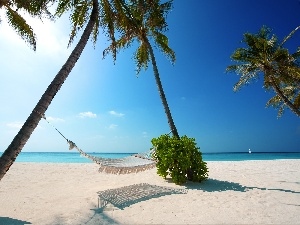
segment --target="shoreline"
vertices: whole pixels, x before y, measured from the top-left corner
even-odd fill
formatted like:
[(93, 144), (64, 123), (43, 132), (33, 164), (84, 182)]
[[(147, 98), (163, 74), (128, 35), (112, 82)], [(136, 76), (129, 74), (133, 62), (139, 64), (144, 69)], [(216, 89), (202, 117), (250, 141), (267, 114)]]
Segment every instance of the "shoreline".
[[(300, 152), (296, 153), (255, 153), (248, 154), (250, 153), (213, 153), (207, 154), (203, 153), (202, 157), (205, 162), (230, 161), (237, 161), (260, 160), (266, 160), (289, 159), (300, 159)], [(57, 163), (92, 163), (90, 159), (82, 156), (77, 152), (71, 153), (67, 153), (55, 152), (49, 153), (42, 152), (38, 153), (32, 152), (21, 152), (15, 162), (33, 162), (46, 163), (50, 162)], [(102, 158), (123, 158), (131, 155), (130, 154), (120, 153), (114, 153), (110, 154), (106, 153), (96, 153), (91, 155)]]
[[(97, 164), (91, 163), (33, 163), (15, 162), (0, 183), (0, 224), (12, 224), (21, 221), (25, 224), (77, 224), (259, 224), (299, 224), (300, 218), (299, 212), (300, 192), (300, 172), (298, 159), (281, 159), (283, 160), (221, 161), (207, 161), (209, 172), (209, 179), (201, 183), (189, 183), (179, 186), (158, 176), (155, 169), (133, 174), (119, 175), (99, 173)], [(177, 194), (169, 194), (158, 197), (150, 197), (130, 203), (127, 207), (121, 209), (111, 204), (98, 208), (98, 192), (106, 191), (117, 188), (123, 190), (126, 186), (144, 184), (175, 189), (184, 189), (187, 193)]]
[[(300, 163), (300, 159), (250, 159), (246, 160), (208, 160), (207, 161), (203, 160), (204, 161), (207, 163), (228, 163), (245, 162), (259, 162), (278, 161), (299, 161)], [(25, 164), (23, 165), (30, 164), (36, 164), (55, 165), (57, 164), (62, 165), (67, 164), (65, 165), (71, 164), (75, 165), (79, 165), (84, 164), (82, 165), (89, 164), (96, 164), (92, 161), (90, 160), (87, 162), (23, 162), (15, 161), (14, 164)]]

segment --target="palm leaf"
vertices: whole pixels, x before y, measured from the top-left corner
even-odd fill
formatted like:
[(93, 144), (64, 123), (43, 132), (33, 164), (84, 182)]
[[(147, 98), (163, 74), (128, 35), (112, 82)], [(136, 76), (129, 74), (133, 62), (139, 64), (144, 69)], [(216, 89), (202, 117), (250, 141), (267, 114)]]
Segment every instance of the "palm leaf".
[(110, 47), (113, 56), (113, 60), (115, 61), (117, 52), (116, 47), (115, 28), (115, 23), (114, 18), (115, 20), (115, 14), (108, 0), (102, 0), (102, 8), (100, 11), (100, 24), (106, 31), (107, 29), (107, 35), (109, 39), (111, 42), (111, 49)]
[(58, 4), (56, 9), (55, 16), (61, 17), (64, 13), (70, 10), (71, 10), (72, 6), (72, 5), (70, 0), (59, 0)]
[(30, 47), (32, 47), (35, 52), (36, 48), (36, 37), (31, 26), (27, 24), (26, 20), (15, 11), (10, 8), (11, 7), (6, 7), (7, 11), (6, 12), (6, 17), (7, 15), (9, 25), (17, 32), (24, 41), (28, 43)]
[(21, 9), (25, 11), (32, 16), (38, 16), (39, 18), (46, 17), (49, 19), (53, 19), (54, 18), (52, 14), (48, 11), (48, 7), (52, 5), (53, 5), (53, 3), (57, 1), (53, 0), (22, 0), (20, 1), (13, 1), (13, 5), (18, 9)]
[(276, 95), (270, 99), (266, 104), (266, 107), (272, 107), (278, 110), (277, 118), (281, 117), (283, 114), (286, 107), (286, 106), (279, 96), (277, 95)]
[(91, 8), (91, 2), (82, 0), (83, 1), (78, 1), (78, 3), (74, 5), (74, 12), (71, 14), (70, 19), (72, 24), (72, 28), (68, 45), (68, 47), (70, 46), (77, 34), (78, 30), (81, 30), (87, 22), (89, 18), (89, 12)]
[(280, 45), (281, 48), (289, 38), (290, 39), (294, 34), (300, 27), (299, 25), (298, 27), (297, 27), (291, 32), (290, 33), (288, 36), (284, 38), (284, 39)]
[(122, 49), (130, 47), (134, 40), (134, 38), (128, 33), (122, 36), (117, 40), (113, 43), (111, 43), (105, 50), (104, 48), (103, 54), (103, 58), (105, 58), (109, 53), (113, 53), (114, 52), (118, 53), (120, 49)]
[(137, 74), (139, 74), (142, 68), (145, 70), (147, 70), (149, 62), (150, 62), (150, 55), (148, 47), (145, 43), (142, 43), (137, 50), (134, 56), (134, 58), (136, 62), (137, 66)]
[(172, 63), (174, 63), (176, 59), (175, 52), (169, 47), (168, 38), (163, 34), (159, 32), (153, 32), (154, 38), (155, 41), (158, 46), (163, 53), (169, 58)]

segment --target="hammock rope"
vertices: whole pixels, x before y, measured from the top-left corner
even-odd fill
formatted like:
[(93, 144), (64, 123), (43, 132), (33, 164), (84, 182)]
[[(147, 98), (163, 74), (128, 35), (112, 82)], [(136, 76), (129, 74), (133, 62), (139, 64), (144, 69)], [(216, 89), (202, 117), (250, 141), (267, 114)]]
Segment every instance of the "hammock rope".
[(75, 149), (79, 152), (81, 156), (85, 157), (96, 163), (100, 166), (98, 171), (103, 172), (115, 174), (124, 174), (141, 172), (147, 170), (154, 168), (156, 166), (156, 162), (152, 159), (152, 155), (156, 148), (151, 149), (147, 152), (135, 154), (127, 157), (112, 159), (114, 158), (109, 158), (97, 157), (89, 154), (78, 148), (76, 144), (72, 141), (68, 139), (52, 124), (48, 121), (45, 115), (37, 111), (34, 111), (43, 117), (42, 118), (49, 124), (66, 140), (69, 145), (69, 150)]

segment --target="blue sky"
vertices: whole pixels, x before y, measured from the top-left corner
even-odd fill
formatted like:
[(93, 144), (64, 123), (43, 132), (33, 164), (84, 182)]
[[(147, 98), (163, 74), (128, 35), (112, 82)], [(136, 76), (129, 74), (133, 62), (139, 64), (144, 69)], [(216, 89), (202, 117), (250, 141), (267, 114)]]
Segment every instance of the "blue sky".
[[(250, 147), (253, 152), (290, 151), (300, 151), (300, 119), (288, 110), (277, 120), (277, 110), (265, 107), (266, 102), (274, 93), (265, 91), (262, 87), (262, 78), (234, 94), (233, 86), (238, 79), (237, 74), (225, 74), (225, 68), (232, 63), (229, 57), (235, 49), (242, 46), (241, 42), (244, 32), (256, 33), (264, 25), (269, 26), (277, 36), (281, 39), (300, 24), (300, 4), (298, 0), (261, 1), (257, 0), (208, 0), (175, 0), (173, 9), (168, 18), (169, 30), (167, 34), (171, 46), (176, 53), (177, 59), (174, 66), (159, 52), (155, 51), (163, 87), (179, 134), (195, 138), (202, 152), (246, 152)], [(106, 37), (100, 36), (95, 50), (90, 41), (77, 64), (47, 110), (46, 115), (51, 123), (86, 152), (146, 152), (151, 146), (151, 139), (170, 131), (158, 93), (151, 66), (137, 77), (135, 73), (135, 65), (132, 59), (134, 48), (121, 51), (115, 64), (109, 56), (102, 61), (102, 51), (107, 44)], [(67, 16), (54, 22), (46, 21), (42, 22), (28, 18), (29, 23), (33, 26), (38, 38), (37, 51), (33, 52), (28, 47), (7, 24), (1, 11), (0, 38), (0, 60), (1, 64), (0, 81), (0, 151), (4, 151), (18, 131), (68, 56), (75, 43), (67, 50), (68, 37), (70, 25)], [(68, 145), (51, 126), (42, 120), (22, 151), (68, 151)], [(296, 33), (288, 45), (293, 52), (300, 43), (300, 33)]]

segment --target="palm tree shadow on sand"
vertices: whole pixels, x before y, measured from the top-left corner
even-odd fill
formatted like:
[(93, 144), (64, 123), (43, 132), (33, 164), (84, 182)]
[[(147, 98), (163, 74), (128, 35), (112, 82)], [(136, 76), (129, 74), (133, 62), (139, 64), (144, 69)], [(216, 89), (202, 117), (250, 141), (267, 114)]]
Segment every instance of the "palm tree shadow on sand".
[(86, 222), (85, 222), (82, 224), (89, 225), (99, 224), (104, 225), (120, 225), (120, 223), (116, 221), (111, 217), (110, 216), (103, 213), (98, 209), (90, 209), (94, 211), (93, 217), (92, 215)]
[(210, 179), (210, 178), (205, 181), (201, 183), (188, 182), (188, 183), (184, 185), (187, 189), (194, 189), (201, 190), (207, 192), (212, 192), (233, 191), (244, 192), (255, 189), (259, 190), (280, 191), (289, 193), (300, 194), (300, 192), (298, 191), (284, 189), (278, 188), (254, 187), (256, 186), (244, 186), (238, 183), (226, 181), (219, 180), (215, 179)]
[(0, 217), (0, 224), (3, 225), (1, 224), (6, 225), (18, 225), (33, 224), (30, 222), (24, 221), (16, 219), (15, 219), (8, 217)]

